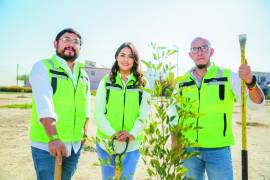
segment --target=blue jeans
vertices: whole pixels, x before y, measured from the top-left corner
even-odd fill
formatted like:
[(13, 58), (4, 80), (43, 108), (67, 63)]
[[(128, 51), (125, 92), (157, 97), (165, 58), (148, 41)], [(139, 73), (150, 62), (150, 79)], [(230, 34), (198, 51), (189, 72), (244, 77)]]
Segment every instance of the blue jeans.
[(195, 180), (204, 180), (205, 178), (205, 170), (206, 172), (209, 180), (233, 180), (233, 175), (232, 164), (230, 148), (229, 147), (226, 147), (222, 148), (186, 148), (186, 151), (195, 152), (200, 152), (200, 154), (196, 156), (192, 157), (184, 162), (184, 166), (188, 168), (189, 170), (186, 175), (186, 177), (192, 178)]
[[(34, 164), (37, 177), (37, 180), (54, 180), (54, 179), (55, 157), (50, 155), (49, 152), (33, 147), (31, 147), (32, 151), (32, 156)], [(75, 172), (80, 154), (81, 148), (77, 153), (76, 155), (73, 150), (73, 148), (71, 154), (68, 158), (63, 157), (62, 162), (62, 173), (61, 180), (71, 180), (71, 178)]]
[[(140, 156), (140, 152), (138, 150), (134, 150), (136, 151), (129, 152), (123, 155), (124, 156), (121, 162), (122, 164), (121, 176), (121, 180), (123, 180), (125, 177), (126, 179), (124, 180), (131, 180), (133, 179), (137, 164)], [(102, 177), (103, 180), (106, 180), (113, 179), (115, 175), (115, 160), (116, 156), (115, 155), (109, 156), (109, 154), (104, 150), (97, 144), (96, 143), (96, 148), (99, 159), (100, 158), (106, 162), (107, 162), (108, 157), (110, 160), (110, 165), (106, 164), (101, 165)]]

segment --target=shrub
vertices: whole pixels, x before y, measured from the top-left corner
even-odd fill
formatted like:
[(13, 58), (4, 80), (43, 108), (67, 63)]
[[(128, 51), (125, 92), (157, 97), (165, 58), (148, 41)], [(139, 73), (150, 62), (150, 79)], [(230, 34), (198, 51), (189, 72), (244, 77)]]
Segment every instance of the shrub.
[(32, 91), (31, 87), (27, 87), (13, 86), (0, 86), (0, 92), (32, 92)]
[[(183, 166), (183, 161), (197, 154), (195, 153), (187, 152), (183, 149), (192, 145), (187, 138), (182, 135), (189, 130), (195, 130), (192, 126), (184, 124), (184, 120), (188, 119), (191, 117), (197, 117), (196, 113), (192, 112), (191, 103), (182, 97), (180, 93), (174, 91), (176, 88), (176, 83), (181, 79), (177, 77), (176, 78), (173, 72), (174, 66), (168, 65), (171, 60), (171, 55), (177, 53), (177, 50), (158, 46), (152, 43), (150, 45), (152, 49), (153, 60), (147, 62), (143, 60), (142, 62), (147, 66), (149, 70), (154, 72), (159, 75), (154, 81), (154, 85), (153, 89), (144, 89), (151, 94), (151, 98), (148, 102), (150, 106), (151, 112), (145, 123), (143, 145), (141, 149), (142, 157), (143, 161), (147, 166), (146, 170), (148, 175), (147, 179), (172, 180), (180, 180), (185, 179), (185, 173), (189, 170)], [(175, 120), (175, 115), (171, 114), (169, 110), (173, 107), (176, 107), (177, 114), (179, 114), (178, 124)], [(170, 143), (171, 134), (175, 142)]]

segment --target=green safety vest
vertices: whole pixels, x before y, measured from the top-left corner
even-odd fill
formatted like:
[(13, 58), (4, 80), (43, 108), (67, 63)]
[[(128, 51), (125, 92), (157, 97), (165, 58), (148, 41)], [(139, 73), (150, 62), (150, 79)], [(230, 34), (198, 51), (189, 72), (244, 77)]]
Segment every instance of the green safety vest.
[[(110, 80), (108, 75), (104, 76), (103, 79), (104, 85), (106, 89), (106, 106), (105, 115), (110, 125), (115, 131), (119, 131), (124, 130), (130, 132), (134, 125), (134, 124), (139, 116), (140, 106), (141, 103), (143, 90), (141, 89), (135, 76), (132, 73), (125, 87), (120, 77), (120, 73), (117, 73), (116, 80), (115, 84), (112, 84)], [(107, 133), (98, 128), (97, 131), (97, 136), (101, 138), (110, 138)], [(142, 141), (142, 136), (141, 134), (134, 138), (138, 141)]]
[[(73, 70), (77, 72), (78, 77), (76, 91), (71, 79), (60, 65), (54, 55), (51, 59), (42, 60), (48, 72), (48, 75), (51, 80), (51, 85), (53, 89), (53, 103), (55, 112), (57, 116), (56, 125), (56, 129), (60, 139), (63, 142), (69, 142), (80, 141), (84, 134), (84, 126), (86, 119), (87, 96), (88, 86), (89, 80), (86, 72), (82, 69), (83, 65), (81, 64), (77, 64), (76, 69)], [(37, 112), (35, 103), (33, 97), (32, 116), (30, 134), (31, 141), (37, 142), (48, 143), (49, 141), (48, 137), (46, 134), (44, 126), (40, 122)]]
[(191, 76), (190, 72), (186, 73), (183, 81), (179, 83), (179, 90), (183, 97), (190, 102), (192, 106), (191, 109), (194, 112), (198, 112), (199, 116), (196, 118), (190, 118), (184, 119), (184, 124), (188, 124), (198, 128), (194, 130), (190, 130), (185, 133), (184, 134), (195, 147), (211, 148), (215, 148), (229, 146), (234, 143), (234, 139), (232, 129), (232, 116), (234, 100), (234, 93), (233, 95), (230, 79), (230, 70), (225, 69), (221, 69), (217, 66), (213, 65), (208, 70), (202, 80), (200, 89), (196, 84), (196, 80)]

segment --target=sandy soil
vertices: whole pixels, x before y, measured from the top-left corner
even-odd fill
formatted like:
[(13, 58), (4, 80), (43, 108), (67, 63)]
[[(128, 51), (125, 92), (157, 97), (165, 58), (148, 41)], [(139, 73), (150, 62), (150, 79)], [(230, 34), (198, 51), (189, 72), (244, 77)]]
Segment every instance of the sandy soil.
[[(31, 113), (31, 109), (16, 109), (0, 108), (0, 132), (1, 136), (0, 161), (0, 180), (12, 180), (35, 179), (35, 173), (32, 160), (28, 132)], [(252, 126), (248, 126), (247, 130), (248, 136), (249, 175), (249, 179), (254, 180), (270, 180), (270, 110), (270, 106), (265, 106), (255, 109), (248, 109), (248, 121), (254, 125)], [(78, 180), (96, 180), (101, 179), (100, 168), (92, 165), (93, 163), (98, 161), (96, 154), (88, 151), (83, 151), (79, 162), (78, 169), (73, 179)], [(239, 125), (241, 118), (240, 106), (236, 104), (234, 114), (234, 128), (236, 143), (232, 148), (233, 163), (234, 169), (234, 176), (236, 180), (241, 179), (241, 125)], [(20, 94), (6, 94), (0, 93), (0, 106), (2, 105), (20, 103), (31, 103), (31, 94), (25, 94), (23, 99)], [(136, 172), (135, 179), (137, 180), (145, 179), (146, 175), (145, 170), (145, 166), (141, 161)], [(95, 135), (95, 126), (92, 120), (90, 123), (90, 135)]]

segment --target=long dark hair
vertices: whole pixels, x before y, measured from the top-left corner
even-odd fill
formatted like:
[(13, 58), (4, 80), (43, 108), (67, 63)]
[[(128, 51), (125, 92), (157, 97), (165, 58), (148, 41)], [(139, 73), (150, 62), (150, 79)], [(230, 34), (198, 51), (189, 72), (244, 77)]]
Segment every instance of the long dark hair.
[(114, 84), (116, 80), (115, 79), (116, 76), (118, 71), (119, 71), (119, 66), (117, 60), (117, 58), (119, 54), (122, 49), (128, 47), (131, 51), (134, 61), (133, 67), (132, 68), (132, 72), (136, 78), (139, 84), (137, 85), (141, 86), (145, 86), (145, 80), (141, 71), (140, 65), (140, 61), (137, 49), (135, 47), (131, 42), (125, 42), (118, 48), (115, 54), (115, 60), (116, 60), (113, 65), (111, 69), (110, 76), (110, 81)]

